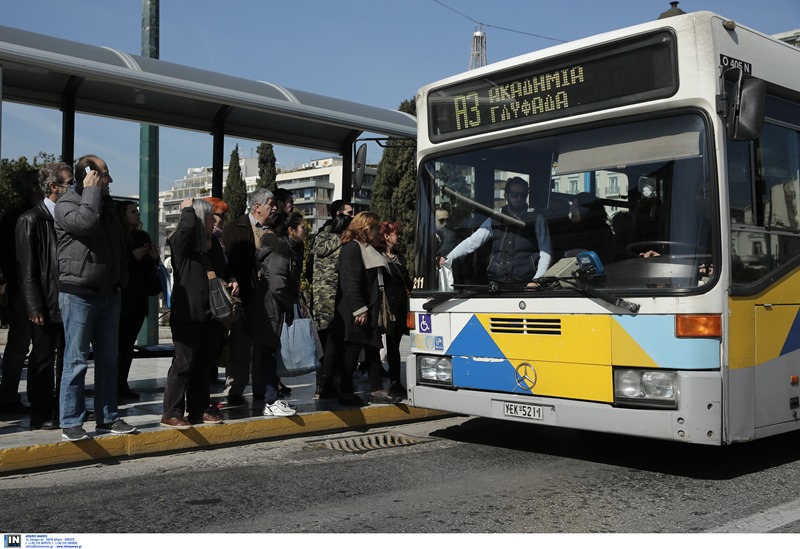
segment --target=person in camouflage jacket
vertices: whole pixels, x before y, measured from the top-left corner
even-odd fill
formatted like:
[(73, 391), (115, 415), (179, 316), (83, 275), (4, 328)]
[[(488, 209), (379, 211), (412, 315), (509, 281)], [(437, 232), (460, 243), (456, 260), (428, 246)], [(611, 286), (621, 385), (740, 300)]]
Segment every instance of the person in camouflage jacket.
[(311, 250), (314, 267), (312, 286), (312, 313), (324, 350), (322, 366), (317, 372), (317, 383), (316, 398), (336, 398), (337, 394), (333, 387), (334, 366), (341, 363), (341, 355), (343, 351), (343, 327), (334, 322), (335, 304), (339, 274), (337, 268), (341, 243), (341, 234), (349, 224), (352, 217), (352, 207), (348, 208), (340, 210), (330, 224), (326, 224), (315, 236)]

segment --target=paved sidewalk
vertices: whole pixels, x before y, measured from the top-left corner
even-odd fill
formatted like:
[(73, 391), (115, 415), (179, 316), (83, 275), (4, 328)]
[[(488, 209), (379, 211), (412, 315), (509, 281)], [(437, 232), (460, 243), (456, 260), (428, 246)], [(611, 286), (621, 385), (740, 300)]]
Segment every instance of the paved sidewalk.
[[(263, 401), (254, 401), (250, 392), (245, 393), (246, 405), (228, 408), (222, 395), (223, 384), (212, 385), (212, 401), (220, 405), (220, 414), (226, 422), (221, 425), (201, 425), (182, 431), (160, 427), (163, 393), (171, 358), (142, 358), (134, 360), (128, 380), (132, 389), (141, 395), (140, 401), (120, 403), (120, 416), (139, 429), (139, 433), (132, 435), (95, 434), (93, 420), (83, 426), (94, 438), (78, 442), (62, 441), (61, 430), (30, 431), (29, 418), (0, 413), (0, 473), (121, 457), (161, 453), (311, 434), (355, 429), (384, 424), (393, 424), (442, 417), (445, 413), (408, 406), (403, 403), (396, 405), (372, 405), (361, 408), (340, 405), (336, 400), (314, 400), (315, 374), (282, 380), (293, 390), (286, 399), (299, 413), (289, 418), (266, 417), (262, 415)], [(369, 388), (364, 378), (355, 385), (365, 399)], [(93, 369), (91, 365), (85, 382), (90, 390), (93, 385)], [(20, 392), (25, 393), (24, 372)], [(407, 341), (402, 354), (407, 355)], [(6, 343), (2, 332), (0, 343)], [(87, 404), (92, 407), (91, 398), (87, 398)], [(219, 370), (220, 381), (225, 373)]]

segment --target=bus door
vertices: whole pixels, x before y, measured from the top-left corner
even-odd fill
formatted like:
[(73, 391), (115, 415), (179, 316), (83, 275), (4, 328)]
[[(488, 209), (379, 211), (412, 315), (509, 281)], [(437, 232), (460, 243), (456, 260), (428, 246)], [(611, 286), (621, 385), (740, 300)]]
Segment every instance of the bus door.
[(791, 421), (797, 421), (800, 410), (800, 368), (800, 315), (800, 304), (796, 303), (788, 304), (755, 304), (755, 386), (756, 392), (755, 427), (759, 428)]

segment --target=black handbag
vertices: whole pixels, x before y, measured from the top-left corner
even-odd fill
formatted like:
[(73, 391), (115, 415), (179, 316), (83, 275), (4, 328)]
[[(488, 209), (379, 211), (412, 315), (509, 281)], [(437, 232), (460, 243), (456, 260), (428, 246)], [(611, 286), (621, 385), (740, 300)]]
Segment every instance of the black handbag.
[(154, 296), (160, 294), (162, 291), (161, 279), (159, 273), (159, 263), (156, 263), (153, 259), (145, 263), (142, 267), (144, 282), (144, 287), (145, 293), (149, 296)]
[(379, 297), (378, 326), (380, 333), (387, 333), (391, 324), (395, 319), (394, 315), (391, 310), (387, 295), (385, 290), (382, 271), (378, 267)]
[(203, 262), (206, 268), (209, 284), (209, 300), (210, 310), (213, 318), (227, 325), (239, 319), (243, 316), (243, 305), (241, 299), (230, 294), (225, 281), (217, 277), (208, 259), (205, 254), (201, 254), (203, 258)]

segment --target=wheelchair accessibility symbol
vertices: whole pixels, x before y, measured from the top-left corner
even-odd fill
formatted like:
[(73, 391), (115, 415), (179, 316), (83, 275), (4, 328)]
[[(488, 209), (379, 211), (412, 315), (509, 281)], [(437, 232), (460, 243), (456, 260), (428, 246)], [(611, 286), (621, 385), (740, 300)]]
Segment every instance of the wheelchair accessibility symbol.
[(432, 329), (431, 322), (431, 314), (418, 314), (418, 325), (420, 333), (431, 333)]

